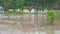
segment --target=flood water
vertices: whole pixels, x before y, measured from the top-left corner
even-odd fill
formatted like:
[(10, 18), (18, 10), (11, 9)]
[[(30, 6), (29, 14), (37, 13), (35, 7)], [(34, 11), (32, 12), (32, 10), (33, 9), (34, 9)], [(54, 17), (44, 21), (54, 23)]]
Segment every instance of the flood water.
[[(3, 18), (1, 19), (0, 17), (0, 34), (40, 34), (38, 33), (43, 34), (60, 34), (60, 19), (58, 19), (56, 18), (53, 25), (49, 25), (45, 23), (48, 23), (46, 19), (46, 15), (44, 14), (25, 14), (23, 15), (14, 15), (4, 16), (8, 18)], [(2, 16), (1, 15), (1, 17), (2, 17)]]

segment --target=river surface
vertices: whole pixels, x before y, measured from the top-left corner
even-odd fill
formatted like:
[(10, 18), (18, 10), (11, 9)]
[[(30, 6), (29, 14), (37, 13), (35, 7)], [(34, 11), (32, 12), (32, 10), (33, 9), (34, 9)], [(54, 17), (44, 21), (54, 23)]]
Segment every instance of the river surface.
[[(26, 14), (22, 15), (14, 15), (4, 16), (0, 16), (1, 17), (0, 20), (0, 34), (39, 34), (40, 31), (40, 34), (60, 34), (60, 19), (58, 19), (56, 18), (53, 25), (46, 24), (48, 23), (46, 19), (46, 15), (44, 14)], [(6, 18), (1, 18), (4, 17)]]

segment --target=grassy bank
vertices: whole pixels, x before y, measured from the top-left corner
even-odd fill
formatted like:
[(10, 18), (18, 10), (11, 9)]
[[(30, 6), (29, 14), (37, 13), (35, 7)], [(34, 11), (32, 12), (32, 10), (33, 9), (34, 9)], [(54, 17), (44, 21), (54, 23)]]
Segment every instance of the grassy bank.
[(11, 14), (15, 15), (19, 15), (23, 14), (21, 15), (26, 14), (43, 14), (41, 13), (36, 13), (38, 12), (31, 13), (33, 12), (25, 13), (23, 11), (17, 12), (19, 11), (5, 11), (4, 14), (7, 15)]
[[(21, 15), (26, 14), (46, 14), (44, 13), (40, 13), (42, 12), (36, 13), (38, 12), (31, 13), (33, 12), (25, 13), (21, 10), (22, 11), (4, 11), (4, 14), (7, 15), (11, 14), (15, 15), (19, 15), (23, 14)], [(57, 10), (57, 13), (60, 17), (60, 11), (58, 12)], [(0, 12), (0, 14), (1, 14), (1, 13)]]

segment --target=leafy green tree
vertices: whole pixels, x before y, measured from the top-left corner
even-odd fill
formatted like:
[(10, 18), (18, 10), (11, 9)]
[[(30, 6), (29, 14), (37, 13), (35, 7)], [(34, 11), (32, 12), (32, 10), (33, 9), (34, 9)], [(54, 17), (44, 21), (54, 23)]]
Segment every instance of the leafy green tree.
[(0, 0), (0, 2), (5, 2), (9, 1), (11, 3), (7, 6), (5, 7), (12, 8), (23, 8), (25, 6), (29, 6), (33, 4), (37, 6), (37, 7), (40, 6), (45, 7), (49, 7), (53, 6), (53, 4), (57, 2), (60, 6), (60, 0)]

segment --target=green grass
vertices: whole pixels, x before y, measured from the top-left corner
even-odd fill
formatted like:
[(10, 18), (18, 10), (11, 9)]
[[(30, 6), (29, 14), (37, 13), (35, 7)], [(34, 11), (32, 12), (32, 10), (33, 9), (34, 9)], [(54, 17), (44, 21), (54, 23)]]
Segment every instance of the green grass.
[(25, 13), (22, 11), (17, 12), (19, 11), (5, 11), (4, 14), (7, 15), (11, 14), (16, 15), (18, 15), (23, 14), (21, 15), (26, 14), (41, 14), (43, 13), (39, 13), (33, 12), (35, 13), (29, 12), (30, 13)]
[(7, 15), (11, 14), (15, 15), (24, 14), (22, 11), (16, 12), (18, 11), (5, 11), (4, 14)]
[[(15, 15), (19, 15), (22, 14), (20, 15), (27, 14), (46, 14), (44, 13), (43, 13), (39, 12), (41, 13), (33, 12), (35, 13), (29, 12), (30, 13), (25, 13), (21, 10), (22, 11), (17, 12), (19, 11), (5, 11), (4, 14), (7, 15), (11, 14)], [(59, 11), (58, 14), (60, 15)]]

